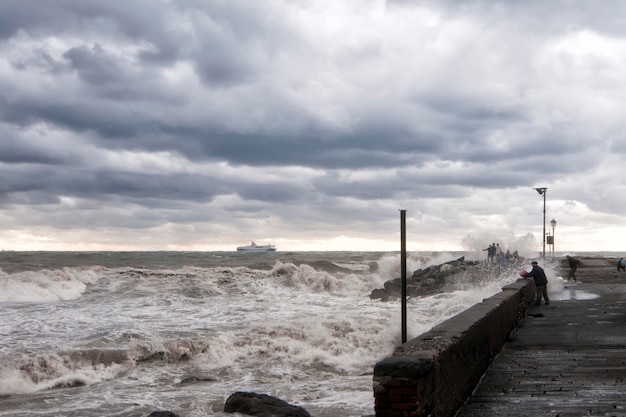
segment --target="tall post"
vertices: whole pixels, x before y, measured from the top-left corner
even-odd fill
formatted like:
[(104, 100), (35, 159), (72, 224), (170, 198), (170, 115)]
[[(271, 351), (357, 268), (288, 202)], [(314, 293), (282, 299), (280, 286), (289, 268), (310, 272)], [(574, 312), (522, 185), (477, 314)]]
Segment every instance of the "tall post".
[(546, 200), (547, 188), (545, 187), (541, 187), (539, 188), (534, 188), (539, 194), (543, 196), (543, 222), (542, 245), (542, 258), (545, 259), (545, 255), (546, 235)]
[(545, 255), (546, 237), (546, 199), (547, 189), (544, 189), (543, 196), (543, 241), (542, 258), (545, 259)]
[(407, 300), (406, 302), (407, 294), (406, 259), (406, 210), (400, 210), (401, 220), (401, 284), (402, 288), (401, 293), (401, 315), (402, 337), (402, 343), (407, 343)]
[(557, 221), (553, 218), (550, 223), (552, 227), (552, 256), (554, 259), (555, 255), (555, 228), (557, 224)]

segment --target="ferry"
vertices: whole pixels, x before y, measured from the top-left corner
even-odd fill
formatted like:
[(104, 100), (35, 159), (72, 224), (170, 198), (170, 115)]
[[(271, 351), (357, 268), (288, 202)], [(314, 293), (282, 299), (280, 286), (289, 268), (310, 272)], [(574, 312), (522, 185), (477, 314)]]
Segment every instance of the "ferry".
[(247, 246), (241, 246), (237, 247), (237, 251), (240, 252), (272, 252), (276, 251), (276, 246), (274, 245), (269, 244), (265, 245), (258, 245), (254, 242), (251, 242), (251, 244)]

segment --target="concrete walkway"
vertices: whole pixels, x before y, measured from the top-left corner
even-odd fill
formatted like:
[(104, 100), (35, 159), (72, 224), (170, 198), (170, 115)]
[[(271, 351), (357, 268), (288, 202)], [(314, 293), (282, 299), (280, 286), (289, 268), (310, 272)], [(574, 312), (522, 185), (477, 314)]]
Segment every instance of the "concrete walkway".
[[(553, 288), (550, 305), (533, 306), (521, 325), (495, 359), (471, 399), (458, 413), (456, 417), (521, 416), (537, 417), (544, 416), (560, 417), (579, 416), (626, 417), (626, 272), (616, 272), (616, 261), (596, 258), (581, 258), (583, 265), (576, 273), (579, 283), (560, 290), (561, 284), (551, 277)], [(568, 269), (563, 269), (561, 275), (567, 277)]]

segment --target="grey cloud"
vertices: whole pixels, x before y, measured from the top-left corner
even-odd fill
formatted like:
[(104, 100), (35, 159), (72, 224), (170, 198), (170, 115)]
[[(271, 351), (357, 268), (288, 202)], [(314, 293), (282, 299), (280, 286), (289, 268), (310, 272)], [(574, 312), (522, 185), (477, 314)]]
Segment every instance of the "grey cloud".
[(6, 208), (6, 205), (42, 206), (45, 205), (56, 205), (60, 203), (59, 197), (53, 194), (43, 191), (34, 190), (24, 191), (13, 189), (10, 194), (2, 192), (0, 194), (0, 207)]
[(23, 143), (25, 142), (16, 136), (11, 137), (9, 132), (5, 133), (0, 132), (4, 136), (0, 144), (0, 163), (13, 164), (35, 164), (58, 165), (64, 164), (69, 162), (67, 158), (60, 151), (54, 154), (33, 144)]
[(534, 0), (504, 4), (488, 0), (479, 0), (460, 3), (454, 0), (387, 0), (388, 6), (411, 7), (419, 6), (446, 12), (454, 16), (470, 16), (484, 22), (488, 25), (499, 25), (506, 24), (513, 28), (523, 27), (531, 30), (529, 36), (589, 28), (600, 33), (613, 34), (619, 36), (625, 35), (626, 31), (621, 18), (626, 10), (626, 6), (621, 0), (609, 0), (601, 2), (595, 2), (560, 0), (548, 2), (540, 0)]
[(87, 100), (83, 98), (57, 102), (50, 96), (39, 102), (35, 102), (28, 100), (13, 101), (3, 108), (3, 120), (22, 126), (26, 126), (40, 122), (44, 122), (76, 132), (91, 131), (96, 132), (111, 139), (132, 136), (145, 128), (144, 121), (131, 118), (134, 112), (106, 103), (99, 103)]
[[(239, 1), (155, 1), (7, 0), (0, 2), (0, 51), (6, 52), (0, 76), (0, 202), (7, 215), (0, 220), (61, 227), (153, 228), (168, 222), (233, 225), (235, 236), (255, 222), (255, 217), (270, 218), (290, 232), (295, 222), (302, 230), (385, 230), (389, 207), (406, 203), (431, 219), (434, 228), (463, 228), (466, 208), (478, 216), (497, 216), (517, 203), (478, 201), (486, 195), (513, 193), (543, 183), (557, 189), (549, 195), (567, 199), (578, 198), (597, 212), (618, 212), (619, 199), (607, 204), (611, 191), (597, 191), (611, 176), (606, 154), (625, 152), (620, 119), (619, 65), (614, 63), (609, 75), (598, 64), (569, 68), (563, 81), (562, 55), (552, 57), (549, 46), (564, 36), (584, 30), (615, 36), (619, 45), (624, 32), (620, 16), (626, 7), (618, 3), (516, 2), (387, 1), (387, 16), (370, 20), (367, 2), (337, 18), (350, 35), (341, 39), (312, 2), (254, 3)], [(140, 153), (145, 165), (124, 168), (121, 161), (109, 162), (115, 152)], [(406, 21), (396, 7), (430, 12), (433, 22)], [(605, 116), (586, 101), (594, 99), (601, 88), (611, 113)], [(158, 151), (174, 155), (171, 162), (162, 155), (154, 156), (165, 168), (162, 174), (144, 161)], [(303, 180), (275, 177), (284, 167), (300, 167)], [(430, 24), (426, 43), (412, 38), (421, 24)], [(576, 193), (569, 188), (594, 177), (594, 187)], [(519, 204), (518, 211), (535, 210)]]
[(187, 36), (171, 25), (178, 12), (176, 8), (168, 9), (161, 3), (144, 0), (129, 2), (114, 1), (104, 2), (96, 2), (77, 0), (51, 0), (46, 2), (46, 7), (36, 0), (5, 0), (0, 5), (0, 37), (11, 38), (23, 32), (34, 38), (47, 36), (92, 37), (104, 42), (122, 39), (133, 42), (146, 44), (147, 48), (139, 50), (139, 57), (150, 62), (173, 62), (178, 59), (182, 42), (181, 37)]
[(68, 71), (66, 64), (52, 56), (49, 52), (44, 49), (36, 49), (31, 56), (16, 60), (14, 59), (11, 63), (12, 66), (21, 71), (26, 71), (35, 69), (44, 73), (55, 74), (61, 74)]
[[(27, 194), (37, 195), (44, 192), (58, 197), (64, 196), (105, 201), (112, 195), (141, 204), (144, 199), (150, 199), (153, 204), (155, 200), (208, 201), (217, 195), (232, 193), (231, 184), (209, 178), (179, 174), (175, 175), (152, 175), (136, 173), (125, 173), (100, 170), (91, 170), (86, 167), (72, 167), (68, 165), (60, 169), (50, 166), (30, 164), (28, 165), (14, 166), (10, 169), (3, 167), (0, 171), (4, 177), (2, 191), (5, 202), (14, 198), (21, 199)], [(34, 198), (40, 201), (40, 196)]]
[(277, 184), (261, 184), (244, 184), (237, 187), (237, 192), (241, 197), (245, 199), (266, 201), (278, 204), (285, 202), (294, 202), (302, 199), (303, 190), (292, 186)]
[(98, 85), (116, 83), (121, 83), (129, 80), (122, 76), (122, 69), (112, 57), (108, 57), (103, 49), (99, 44), (95, 44), (91, 49), (84, 46), (76, 47), (70, 49), (64, 55), (71, 63), (72, 67), (76, 70), (81, 78), (89, 84)]

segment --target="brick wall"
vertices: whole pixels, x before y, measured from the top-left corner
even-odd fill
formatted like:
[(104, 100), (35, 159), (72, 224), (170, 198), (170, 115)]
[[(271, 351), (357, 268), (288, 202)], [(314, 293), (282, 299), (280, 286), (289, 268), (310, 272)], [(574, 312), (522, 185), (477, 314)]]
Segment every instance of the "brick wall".
[(535, 292), (533, 280), (521, 279), (505, 287), (502, 292), (491, 297), (398, 347), (391, 356), (375, 364), (373, 382), (376, 417), (418, 417), (422, 416), (441, 417), (453, 416), (456, 411), (469, 397), (493, 359), (524, 316)]

